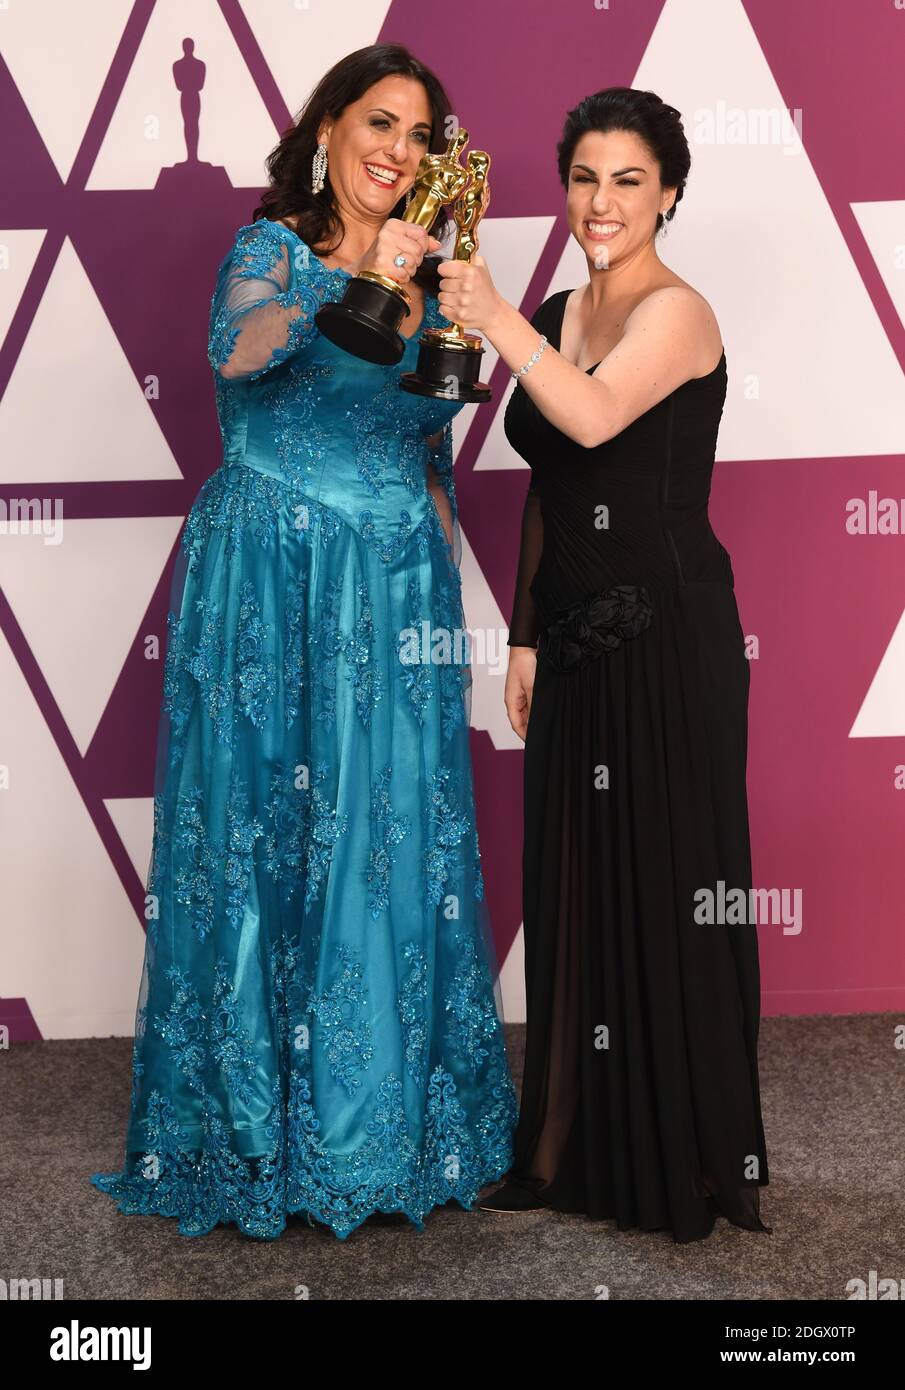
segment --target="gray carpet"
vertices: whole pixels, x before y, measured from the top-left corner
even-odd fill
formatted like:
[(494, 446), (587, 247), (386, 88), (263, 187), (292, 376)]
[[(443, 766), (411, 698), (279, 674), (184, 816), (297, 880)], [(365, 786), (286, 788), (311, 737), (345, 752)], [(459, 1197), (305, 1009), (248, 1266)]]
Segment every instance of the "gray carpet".
[[(421, 1234), (412, 1226), (361, 1226), (345, 1243), (296, 1215), (278, 1241), (248, 1239), (230, 1225), (199, 1238), (183, 1238), (172, 1218), (126, 1216), (89, 1182), (89, 1173), (119, 1168), (131, 1080), (131, 1040), (112, 1039), (24, 1044), (12, 1047), (2, 1060), (0, 1259), (3, 1277), (64, 1279), (63, 1297), (82, 1299), (292, 1299), (301, 1285), (312, 1299), (476, 1299), (591, 1300), (604, 1285), (613, 1299), (844, 1299), (846, 1281), (870, 1274), (905, 1280), (905, 1056), (894, 1048), (895, 1014), (764, 1020), (759, 1053), (771, 1184), (762, 1190), (762, 1214), (773, 1235), (743, 1231), (720, 1219), (708, 1240), (677, 1247), (668, 1233), (617, 1232), (614, 1224), (543, 1211), (504, 1216), (452, 1207), (432, 1212)], [(513, 1071), (520, 1078), (524, 1028), (507, 1028)]]

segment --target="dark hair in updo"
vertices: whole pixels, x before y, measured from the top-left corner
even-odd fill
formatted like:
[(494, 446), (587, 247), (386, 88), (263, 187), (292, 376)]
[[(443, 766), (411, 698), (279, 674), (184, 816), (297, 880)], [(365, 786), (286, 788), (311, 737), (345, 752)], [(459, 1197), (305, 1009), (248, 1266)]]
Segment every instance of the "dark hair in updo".
[(681, 197), (692, 161), (679, 110), (663, 102), (654, 92), (624, 87), (609, 87), (586, 97), (574, 108), (568, 112), (561, 140), (557, 147), (558, 171), (564, 188), (568, 188), (569, 174), (575, 147), (582, 135), (588, 132), (630, 131), (641, 139), (659, 165), (661, 186), (677, 189), (673, 205), (665, 215), (657, 213), (655, 236), (667, 220), (672, 220)]

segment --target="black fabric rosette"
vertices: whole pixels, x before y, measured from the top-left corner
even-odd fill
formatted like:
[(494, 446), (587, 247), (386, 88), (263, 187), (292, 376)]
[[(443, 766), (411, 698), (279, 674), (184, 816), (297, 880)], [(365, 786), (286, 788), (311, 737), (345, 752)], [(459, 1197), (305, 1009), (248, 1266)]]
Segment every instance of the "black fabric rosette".
[(538, 653), (556, 670), (565, 673), (584, 665), (603, 654), (614, 651), (626, 640), (640, 635), (650, 624), (653, 612), (649, 594), (645, 586), (634, 584), (615, 584), (561, 613), (557, 619), (541, 632)]

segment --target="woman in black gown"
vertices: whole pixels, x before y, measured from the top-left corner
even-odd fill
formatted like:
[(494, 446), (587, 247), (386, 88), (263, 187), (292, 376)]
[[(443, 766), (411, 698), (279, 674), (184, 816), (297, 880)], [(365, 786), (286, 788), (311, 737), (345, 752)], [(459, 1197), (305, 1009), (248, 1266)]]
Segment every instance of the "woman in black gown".
[[(678, 1243), (706, 1237), (720, 1214), (741, 1227), (765, 1231), (758, 1200), (768, 1177), (758, 1078), (759, 970), (756, 925), (749, 912), (751, 871), (746, 789), (748, 669), (729, 556), (709, 525), (707, 503), (728, 374), (718, 325), (706, 300), (659, 261), (654, 238), (682, 195), (691, 160), (679, 113), (649, 92), (614, 87), (587, 98), (568, 115), (558, 155), (570, 229), (588, 258), (589, 284), (551, 295), (528, 322), (497, 293), (484, 262), (443, 264), (440, 306), (446, 317), (485, 333), (518, 378), (504, 418), (507, 438), (532, 468), (523, 517), (506, 694), (509, 719), (525, 741), (525, 829), (523, 883), (527, 1012), (526, 1061), (514, 1163), (506, 1186), (480, 1204), (495, 1212), (547, 1207), (616, 1220), (619, 1228), (667, 1229)], [(744, 893), (743, 922), (720, 922), (720, 884)], [(718, 908), (708, 925), (700, 903), (710, 894)]]

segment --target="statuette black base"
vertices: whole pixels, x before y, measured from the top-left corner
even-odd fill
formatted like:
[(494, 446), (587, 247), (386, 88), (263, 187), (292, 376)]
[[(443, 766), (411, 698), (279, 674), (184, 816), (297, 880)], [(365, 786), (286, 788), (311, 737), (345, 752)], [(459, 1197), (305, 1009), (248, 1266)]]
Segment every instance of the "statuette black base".
[(400, 361), (405, 351), (406, 341), (398, 331), (398, 326), (411, 312), (407, 295), (400, 289), (391, 289), (383, 278), (369, 278), (367, 272), (348, 281), (342, 302), (327, 302), (315, 315), (315, 322), (320, 332), (342, 349), (361, 359), (381, 365), (394, 365)]
[(399, 381), (400, 388), (414, 394), (442, 399), (459, 400), (468, 403), (485, 403), (492, 398), (491, 386), (477, 380), (480, 364), (484, 351), (479, 338), (472, 336), (449, 340), (434, 330), (426, 330), (420, 341), (416, 371), (402, 374)]

